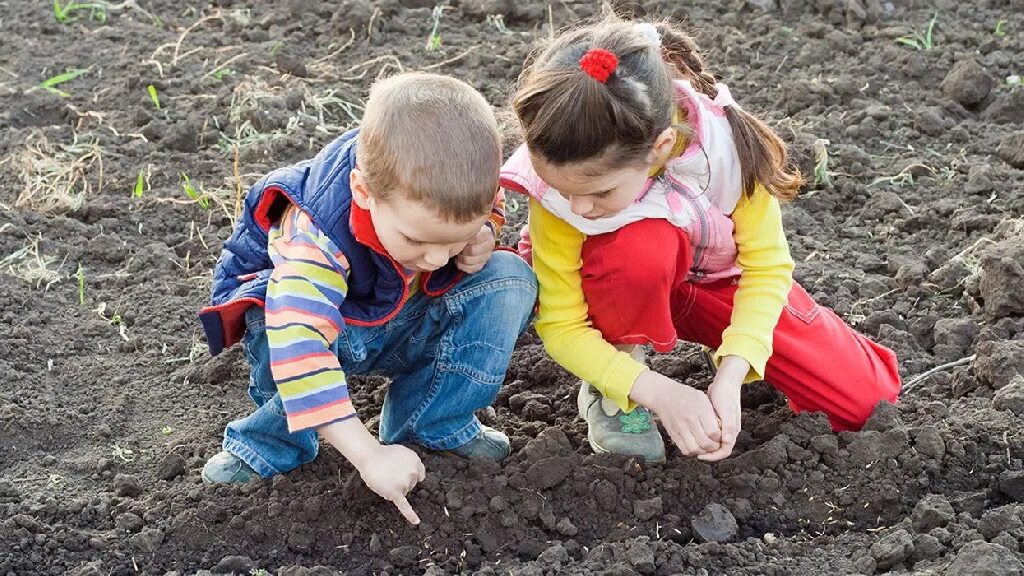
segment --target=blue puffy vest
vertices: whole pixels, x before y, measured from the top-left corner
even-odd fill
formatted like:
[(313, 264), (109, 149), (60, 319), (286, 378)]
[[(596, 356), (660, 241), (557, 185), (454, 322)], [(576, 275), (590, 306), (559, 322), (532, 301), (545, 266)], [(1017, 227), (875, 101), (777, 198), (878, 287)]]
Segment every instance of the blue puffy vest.
[[(267, 285), (273, 266), (268, 251), (268, 231), (289, 204), (294, 204), (309, 216), (312, 221), (344, 254), (350, 265), (347, 296), (340, 309), (346, 323), (363, 326), (379, 325), (391, 320), (401, 309), (406, 281), (401, 268), (380, 245), (374, 233), (369, 241), (365, 237), (357, 240), (354, 225), (372, 229), (368, 213), (353, 204), (349, 185), (351, 170), (356, 167), (356, 143), (358, 130), (351, 130), (333, 141), (313, 158), (269, 173), (253, 185), (246, 196), (243, 211), (230, 238), (226, 241), (214, 271), (211, 305), (202, 309), (199, 316), (206, 334), (211, 356), (241, 340), (245, 332), (244, 312), (253, 305), (264, 306)], [(451, 260), (447, 265), (420, 278), (420, 289), (429, 296), (442, 295), (462, 277)]]

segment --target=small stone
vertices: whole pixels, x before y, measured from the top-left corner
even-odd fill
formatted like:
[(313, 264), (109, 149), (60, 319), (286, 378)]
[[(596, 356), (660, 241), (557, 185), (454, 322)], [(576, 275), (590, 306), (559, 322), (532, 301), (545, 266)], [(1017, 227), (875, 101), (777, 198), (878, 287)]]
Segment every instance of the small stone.
[(124, 512), (115, 517), (115, 526), (119, 529), (128, 532), (138, 532), (144, 525), (142, 518), (135, 514), (130, 512)]
[(379, 554), (382, 550), (382, 545), (378, 534), (372, 534), (368, 545), (369, 551), (373, 554)]
[(865, 431), (873, 431), (884, 432), (901, 425), (898, 409), (895, 405), (890, 402), (883, 400), (876, 405), (871, 415), (865, 423), (862, 429)]
[(630, 563), (636, 570), (642, 574), (650, 574), (654, 572), (656, 568), (654, 550), (645, 542), (639, 540), (631, 544), (627, 552), (627, 557)]
[(699, 514), (691, 519), (691, 525), (698, 540), (702, 542), (729, 542), (736, 536), (738, 529), (738, 524), (730, 511), (720, 504), (710, 503)]
[(546, 458), (535, 463), (526, 471), (525, 475), (529, 486), (537, 490), (544, 490), (556, 486), (566, 479), (572, 472), (573, 467), (571, 461), (563, 457)]
[(994, 318), (1024, 315), (1024, 293), (1018, 288), (1024, 284), (1024, 236), (1017, 235), (989, 246), (981, 255), (981, 270), (978, 288), (984, 303), (984, 310)]
[(914, 536), (913, 541), (914, 550), (910, 560), (911, 565), (924, 561), (929, 561), (941, 556), (945, 548), (942, 544), (936, 537), (929, 534), (921, 534)]
[(578, 533), (578, 528), (567, 518), (563, 518), (556, 524), (556, 530), (560, 535), (572, 537)]
[(899, 565), (909, 558), (913, 550), (913, 537), (905, 530), (899, 529), (883, 537), (870, 547), (870, 553), (877, 563), (877, 570), (884, 571)]
[(249, 558), (245, 556), (227, 556), (217, 563), (212, 572), (219, 574), (248, 575), (258, 568), (255, 563)]
[(944, 93), (953, 100), (965, 106), (974, 106), (984, 101), (992, 90), (993, 82), (992, 78), (976, 60), (970, 59), (958, 62), (947, 75), (941, 85)]
[(555, 544), (542, 552), (537, 558), (538, 562), (544, 565), (554, 565), (568, 562), (569, 558), (567, 550), (560, 544)]
[(409, 545), (392, 549), (389, 553), (389, 558), (396, 566), (403, 567), (408, 567), (414, 565), (420, 553), (420, 549), (416, 546)]
[(1003, 532), (990, 539), (992, 543), (1002, 546), (1015, 553), (1019, 552), (1020, 547), (1016, 538), (1008, 532)]
[(1016, 501), (1020, 502), (1024, 501), (1024, 471), (1018, 470), (1012, 471), (1005, 471), (999, 475), (999, 490)]
[(663, 514), (663, 504), (662, 497), (658, 496), (647, 500), (636, 500), (633, 504), (634, 516), (641, 521), (646, 521)]
[(1013, 167), (1021, 169), (1024, 169), (1024, 132), (1015, 132), (1003, 138), (997, 152), (1000, 158)]
[(972, 364), (973, 371), (979, 380), (997, 390), (1009, 384), (1015, 377), (1024, 373), (1024, 341), (1010, 340), (992, 340), (981, 342), (976, 348), (976, 357)]
[(1011, 123), (1020, 124), (1024, 123), (1024, 87), (1018, 86), (1014, 86), (1011, 90), (1000, 95), (987, 107), (983, 115), (984, 120), (1000, 124), (1009, 124)]
[(1024, 565), (1015, 553), (1000, 545), (981, 541), (971, 541), (961, 548), (945, 573), (950, 574), (973, 574), (991, 576), (1019, 576), (1024, 573)]
[(934, 494), (926, 496), (917, 503), (911, 515), (911, 519), (914, 530), (924, 533), (938, 527), (944, 527), (956, 516), (952, 506), (944, 496)]
[(161, 144), (166, 148), (175, 151), (189, 153), (198, 151), (199, 147), (199, 128), (191, 122), (187, 121), (171, 126), (161, 140)]
[(1009, 505), (985, 511), (982, 516), (978, 524), (978, 530), (987, 540), (991, 540), (996, 536), (1002, 532), (1015, 532), (1024, 529), (1024, 524), (1018, 516), (1018, 507), (1014, 505)]
[(1018, 375), (1012, 379), (1008, 385), (996, 391), (993, 400), (993, 407), (998, 410), (1006, 410), (1018, 415), (1024, 414), (1024, 376)]
[(116, 474), (114, 481), (114, 490), (117, 495), (127, 497), (135, 497), (142, 493), (142, 487), (140, 481), (134, 476), (127, 474)]
[(918, 453), (940, 461), (942, 460), (946, 452), (945, 443), (938, 429), (934, 426), (923, 426), (913, 432), (914, 446)]
[(186, 460), (177, 454), (172, 452), (165, 455), (156, 466), (155, 471), (156, 477), (163, 480), (171, 480), (180, 475), (185, 471), (186, 465)]

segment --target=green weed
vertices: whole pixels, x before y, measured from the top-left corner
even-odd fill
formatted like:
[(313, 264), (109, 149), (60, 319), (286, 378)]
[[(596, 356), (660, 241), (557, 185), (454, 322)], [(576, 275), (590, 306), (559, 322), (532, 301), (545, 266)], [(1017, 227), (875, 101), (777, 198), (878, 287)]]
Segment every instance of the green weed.
[(197, 190), (192, 184), (188, 175), (184, 173), (181, 173), (183, 190), (188, 198), (193, 199), (202, 209), (209, 209), (209, 196)]
[(160, 430), (162, 434), (166, 436), (171, 435), (174, 431), (173, 427), (168, 426), (164, 426)]
[(56, 87), (78, 77), (87, 72), (87, 69), (71, 69), (43, 81), (38, 87), (59, 95), (60, 96), (66, 98), (72, 95), (59, 89)]
[(151, 101), (154, 105), (157, 110), (161, 110), (161, 106), (159, 98), (156, 87), (153, 84), (147, 85), (147, 91), (149, 95)]
[(79, 300), (80, 306), (84, 306), (85, 302), (85, 278), (83, 266), (79, 262), (77, 269), (76, 275), (78, 282), (78, 286)]
[(814, 142), (813, 148), (815, 153), (814, 184), (815, 188), (831, 188), (832, 184), (831, 177), (831, 173), (829, 170), (829, 156), (827, 146), (831, 143), (826, 139), (819, 139)]
[(132, 196), (136, 198), (141, 198), (144, 193), (145, 182), (144, 173), (141, 168), (138, 173), (136, 181), (133, 189)]
[(427, 39), (425, 47), (426, 51), (432, 51), (441, 47), (442, 40), (439, 29), (442, 16), (446, 7), (442, 5), (436, 5), (431, 14), (432, 22), (433, 22), (431, 31)]
[(284, 46), (284, 42), (278, 41), (273, 44), (269, 49), (269, 53), (272, 55), (276, 55)]
[(913, 48), (917, 50), (930, 50), (934, 48), (933, 30), (939, 13), (935, 13), (928, 26), (924, 36), (916, 32), (908, 36), (903, 36), (896, 38), (896, 42)]
[(79, 19), (81, 13), (88, 12), (88, 19), (103, 23), (107, 20), (107, 9), (108, 5), (104, 2), (86, 2), (82, 3), (70, 1), (65, 5), (61, 5), (59, 0), (54, 0), (53, 5), (53, 11), (55, 19), (61, 24), (65, 24)]
[(993, 34), (998, 37), (1002, 37), (1006, 36), (1005, 26), (1007, 22), (1004, 20), (999, 20), (996, 25)]

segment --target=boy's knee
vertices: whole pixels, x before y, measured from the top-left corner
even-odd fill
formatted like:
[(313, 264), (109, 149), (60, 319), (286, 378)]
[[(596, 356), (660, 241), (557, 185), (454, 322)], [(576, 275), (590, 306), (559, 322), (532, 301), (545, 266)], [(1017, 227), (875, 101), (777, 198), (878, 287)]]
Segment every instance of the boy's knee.
[(507, 306), (512, 309), (520, 309), (528, 312), (532, 310), (536, 300), (538, 287), (536, 275), (527, 263), (520, 256), (508, 251), (502, 250), (494, 252), (485, 270), (491, 267), (489, 281), (500, 282), (505, 289), (498, 291), (504, 294), (502, 298), (507, 302)]
[(850, 400), (847, 417), (842, 422), (834, 421), (832, 426), (838, 431), (848, 430), (859, 431), (871, 416), (880, 402), (896, 403), (899, 395), (900, 385), (898, 377), (894, 380), (887, 377), (880, 377), (862, 387), (859, 394)]

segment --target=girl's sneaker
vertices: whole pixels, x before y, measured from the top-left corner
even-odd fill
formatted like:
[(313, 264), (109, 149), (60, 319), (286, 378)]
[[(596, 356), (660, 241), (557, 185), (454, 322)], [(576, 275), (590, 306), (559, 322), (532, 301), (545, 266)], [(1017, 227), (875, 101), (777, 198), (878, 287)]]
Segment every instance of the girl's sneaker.
[(588, 424), (588, 443), (596, 453), (611, 453), (642, 457), (648, 462), (664, 462), (666, 458), (664, 441), (650, 413), (644, 407), (638, 407), (629, 413), (622, 412), (614, 402), (602, 396), (596, 389), (586, 382), (582, 381), (578, 396), (578, 406), (580, 415)]

